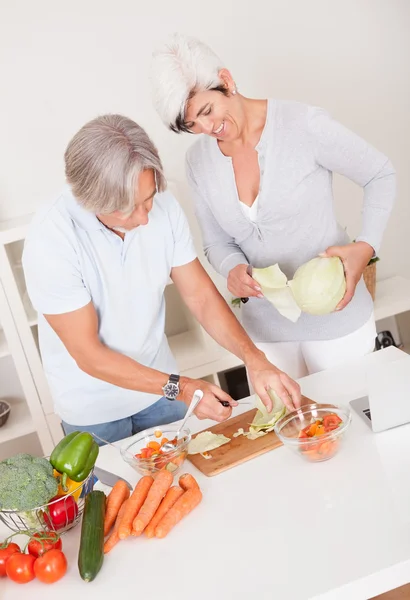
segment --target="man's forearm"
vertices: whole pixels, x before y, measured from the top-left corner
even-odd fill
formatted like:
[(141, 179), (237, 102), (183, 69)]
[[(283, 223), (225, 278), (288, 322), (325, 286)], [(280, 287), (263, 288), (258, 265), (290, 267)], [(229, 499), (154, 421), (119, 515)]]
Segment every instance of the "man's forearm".
[(265, 357), (263, 353), (257, 349), (223, 298), (214, 287), (205, 290), (203, 295), (200, 300), (196, 300), (189, 305), (191, 311), (200, 323), (213, 339), (220, 345), (229, 351), (234, 354), (249, 366), (255, 361), (257, 361)]
[(160, 395), (162, 395), (162, 388), (168, 380), (169, 374), (147, 367), (124, 355), (110, 349), (102, 344), (98, 344), (91, 351), (87, 350), (82, 356), (75, 359), (79, 368), (88, 374), (96, 378), (107, 382), (122, 388)]

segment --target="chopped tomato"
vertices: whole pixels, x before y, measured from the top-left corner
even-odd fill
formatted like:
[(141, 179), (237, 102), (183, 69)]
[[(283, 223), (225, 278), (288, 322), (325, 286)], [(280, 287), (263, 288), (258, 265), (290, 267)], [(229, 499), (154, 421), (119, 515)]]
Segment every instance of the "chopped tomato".
[(337, 415), (333, 413), (328, 415), (324, 416), (323, 424), (325, 428), (326, 431), (331, 431), (337, 429), (342, 422), (342, 419)]
[(304, 430), (306, 429), (302, 429), (299, 433), (299, 436), (297, 436), (301, 439), (308, 439), (309, 436), (308, 435), (306, 431)]
[(146, 456), (144, 456), (148, 459), (152, 457), (155, 453), (154, 449), (149, 447), (146, 450)]

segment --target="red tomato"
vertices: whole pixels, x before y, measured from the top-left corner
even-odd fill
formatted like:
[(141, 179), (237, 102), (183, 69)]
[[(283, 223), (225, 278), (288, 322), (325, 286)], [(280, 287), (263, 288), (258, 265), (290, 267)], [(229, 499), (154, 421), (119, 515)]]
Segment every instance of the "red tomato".
[(34, 564), (34, 574), (41, 582), (49, 584), (57, 581), (63, 577), (67, 570), (67, 561), (63, 551), (56, 549), (52, 549), (47, 552), (36, 560)]
[(15, 543), (10, 543), (4, 548), (0, 548), (0, 577), (6, 576), (6, 563), (10, 556), (15, 553), (20, 552), (20, 547)]
[(6, 563), (6, 575), (14, 582), (23, 584), (31, 581), (35, 578), (34, 569), (34, 564), (37, 559), (33, 555), (29, 554), (18, 553), (16, 552), (10, 556)]
[(28, 552), (33, 555), (37, 558), (52, 549), (62, 550), (62, 541), (60, 537), (54, 532), (49, 532), (45, 531), (34, 534), (28, 545)]
[(339, 418), (338, 415), (334, 414), (329, 414), (324, 417), (323, 422), (324, 427), (327, 432), (330, 431), (337, 429), (340, 423), (342, 423), (342, 419)]
[(301, 439), (308, 439), (309, 437), (306, 431), (304, 430), (306, 429), (302, 429), (299, 433), (298, 437)]
[[(49, 501), (52, 503), (48, 508), (48, 512), (44, 512), (43, 515), (47, 526), (51, 529), (58, 530), (63, 528), (74, 521), (78, 514), (78, 506), (73, 497), (71, 496), (56, 496)], [(57, 503), (53, 501), (58, 500)]]

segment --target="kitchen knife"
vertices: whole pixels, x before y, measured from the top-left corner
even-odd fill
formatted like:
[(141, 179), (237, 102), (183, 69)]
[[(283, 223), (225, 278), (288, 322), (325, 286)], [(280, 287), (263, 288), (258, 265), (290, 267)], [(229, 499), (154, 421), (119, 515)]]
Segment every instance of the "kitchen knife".
[(105, 470), (98, 467), (94, 467), (94, 473), (99, 480), (105, 485), (110, 486), (108, 487), (113, 487), (117, 481), (122, 480), (126, 483), (127, 487), (132, 491), (133, 489), (129, 482), (125, 480), (125, 479)]
[[(248, 265), (246, 271), (247, 274), (251, 277), (252, 277), (252, 266), (250, 265)], [(247, 303), (249, 301), (249, 297), (241, 297), (240, 299), (242, 303)]]

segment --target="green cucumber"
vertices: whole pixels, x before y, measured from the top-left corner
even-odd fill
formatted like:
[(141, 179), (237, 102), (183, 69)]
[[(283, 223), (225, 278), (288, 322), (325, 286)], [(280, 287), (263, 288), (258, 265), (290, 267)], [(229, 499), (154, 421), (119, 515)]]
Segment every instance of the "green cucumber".
[(106, 498), (104, 492), (100, 491), (91, 491), (86, 497), (81, 532), (81, 536), (78, 560), (78, 566), (80, 575), (83, 580), (87, 582), (94, 580), (100, 570), (103, 563), (104, 553), (103, 549), (104, 545), (104, 523)]

